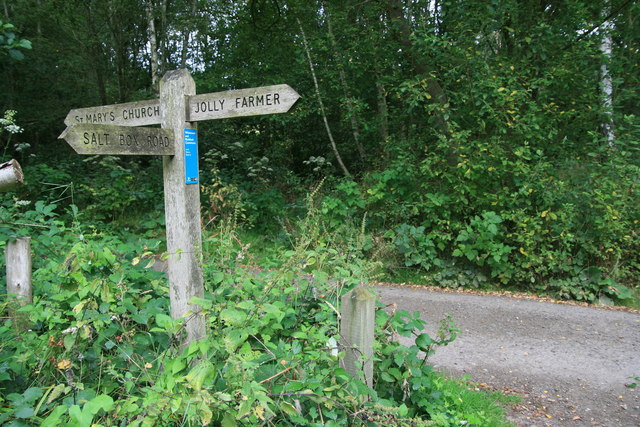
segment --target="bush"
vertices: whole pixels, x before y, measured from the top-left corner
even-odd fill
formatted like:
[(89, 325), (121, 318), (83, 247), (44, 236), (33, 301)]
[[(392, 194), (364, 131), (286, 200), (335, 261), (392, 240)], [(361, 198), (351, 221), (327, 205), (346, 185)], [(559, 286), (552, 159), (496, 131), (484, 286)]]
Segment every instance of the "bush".
[[(387, 313), (380, 306), (376, 314), (377, 331), (375, 384), (373, 390), (341, 369), (337, 309), (341, 294), (363, 280), (367, 265), (353, 262), (356, 252), (346, 255), (335, 249), (346, 241), (331, 236), (318, 221), (317, 211), (310, 208), (291, 249), (281, 254), (283, 269), (260, 273), (241, 265), (248, 247), (239, 241), (233, 221), (215, 232), (215, 239), (204, 239), (215, 250), (204, 258), (211, 260), (205, 267), (206, 297), (194, 299), (208, 319), (207, 338), (180, 349), (182, 322), (172, 320), (169, 314), (168, 287), (161, 273), (142, 267), (141, 259), (156, 257), (145, 248), (158, 246), (158, 242), (133, 239), (83, 231), (76, 226), (60, 242), (58, 253), (47, 258), (34, 273), (35, 301), (18, 311), (31, 326), (29, 330), (16, 330), (18, 322), (8, 317), (0, 328), (0, 421), (5, 424), (74, 425), (209, 425), (278, 424), (369, 425), (376, 424), (423, 425), (433, 420), (445, 425), (471, 419), (491, 424), (484, 412), (468, 414), (444, 387), (444, 382), (425, 362), (436, 346), (450, 343), (456, 332), (450, 318), (445, 320), (436, 339), (423, 332), (424, 324), (417, 313)], [(396, 335), (415, 336), (416, 344), (407, 348), (394, 341)]]

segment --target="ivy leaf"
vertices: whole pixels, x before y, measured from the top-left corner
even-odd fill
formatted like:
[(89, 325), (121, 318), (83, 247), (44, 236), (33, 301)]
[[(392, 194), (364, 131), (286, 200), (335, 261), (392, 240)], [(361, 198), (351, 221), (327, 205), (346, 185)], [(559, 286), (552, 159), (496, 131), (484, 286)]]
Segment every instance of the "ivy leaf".
[(225, 349), (229, 352), (233, 352), (247, 339), (248, 335), (247, 333), (241, 330), (233, 329), (225, 335), (224, 340)]
[(51, 392), (46, 402), (48, 404), (52, 402), (64, 393), (66, 393), (66, 388), (69, 387), (64, 384), (58, 384)]
[(199, 406), (199, 411), (201, 423), (203, 425), (208, 425), (210, 424), (213, 417), (213, 413), (209, 407), (205, 404), (203, 404)]

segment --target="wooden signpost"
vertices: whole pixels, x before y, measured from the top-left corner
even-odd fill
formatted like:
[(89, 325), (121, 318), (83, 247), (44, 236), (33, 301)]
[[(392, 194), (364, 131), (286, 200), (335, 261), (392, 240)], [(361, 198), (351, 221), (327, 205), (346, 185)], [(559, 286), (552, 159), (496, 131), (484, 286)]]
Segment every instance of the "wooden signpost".
[[(65, 139), (78, 154), (163, 155), (163, 169), (167, 246), (169, 255), (167, 272), (170, 285), (171, 314), (173, 319), (185, 319), (186, 337), (183, 341), (183, 346), (206, 335), (205, 320), (200, 314), (200, 307), (189, 303), (192, 297), (204, 297), (203, 278), (201, 268), (201, 228), (199, 187), (197, 173), (197, 139), (194, 121), (280, 113), (286, 113), (300, 97), (289, 85), (278, 85), (195, 95), (195, 83), (187, 70), (175, 70), (167, 73), (160, 82), (160, 99), (71, 110), (64, 121), (68, 127), (58, 138)], [(160, 123), (162, 129), (133, 127)]]

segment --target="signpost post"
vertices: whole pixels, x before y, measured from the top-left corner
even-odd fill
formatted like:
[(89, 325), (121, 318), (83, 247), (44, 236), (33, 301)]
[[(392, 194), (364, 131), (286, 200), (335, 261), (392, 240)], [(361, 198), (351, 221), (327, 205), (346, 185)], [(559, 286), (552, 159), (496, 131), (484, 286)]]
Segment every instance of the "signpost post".
[[(71, 110), (64, 121), (68, 128), (58, 137), (66, 140), (78, 154), (151, 155), (162, 155), (168, 259), (168, 276), (170, 287), (171, 314), (173, 319), (185, 319), (186, 337), (183, 341), (183, 346), (206, 335), (205, 319), (200, 313), (200, 307), (188, 302), (194, 297), (204, 297), (203, 277), (201, 267), (202, 247), (197, 149), (197, 135), (194, 121), (280, 113), (286, 113), (300, 97), (289, 85), (277, 85), (196, 95), (194, 82), (187, 69), (167, 72), (160, 82), (160, 99), (77, 109)], [(143, 128), (134, 126), (161, 124), (161, 128)]]
[(201, 307), (188, 303), (192, 297), (204, 298), (204, 290), (201, 263), (202, 255), (199, 184), (187, 185), (186, 181), (184, 129), (192, 129), (193, 125), (187, 122), (186, 111), (186, 96), (195, 94), (195, 83), (187, 70), (175, 70), (165, 74), (160, 83), (160, 97), (163, 108), (162, 117), (162, 128), (173, 130), (175, 137), (175, 155), (163, 157), (163, 166), (167, 249), (169, 254), (167, 271), (170, 284), (170, 295), (171, 315), (174, 320), (188, 316), (185, 326), (187, 334), (186, 343), (205, 337), (205, 320), (199, 313)]

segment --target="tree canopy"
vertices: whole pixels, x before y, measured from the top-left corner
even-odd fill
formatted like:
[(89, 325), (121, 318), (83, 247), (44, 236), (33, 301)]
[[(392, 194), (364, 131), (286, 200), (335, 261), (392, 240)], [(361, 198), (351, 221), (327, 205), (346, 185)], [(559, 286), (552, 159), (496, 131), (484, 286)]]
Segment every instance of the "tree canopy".
[[(190, 0), (119, 0), (99, 1), (19, 0), (3, 3), (5, 15), (34, 46), (23, 61), (0, 61), (1, 107), (17, 111), (17, 120), (25, 129), (20, 140), (29, 144), (34, 163), (45, 157), (86, 169), (56, 137), (64, 129), (63, 118), (71, 108), (155, 98), (158, 78), (168, 70), (185, 67), (193, 73), (199, 93), (283, 83), (293, 86), (303, 97), (289, 115), (207, 122), (199, 127), (204, 179), (233, 186), (242, 195), (253, 224), (272, 224), (304, 190), (325, 175), (331, 180), (328, 215), (344, 220), (367, 214), (368, 225), (394, 245), (407, 265), (449, 271), (480, 271), (497, 281), (525, 283), (572, 280), (590, 269), (626, 282), (638, 269), (637, 249), (638, 141), (640, 134), (637, 89), (640, 85), (640, 32), (636, 21), (640, 5), (628, 0), (575, 1), (397, 0), (342, 1), (256, 0), (245, 2)], [(116, 159), (123, 169), (141, 175), (156, 163), (135, 159)], [(610, 78), (608, 98), (601, 87), (606, 73)], [(96, 190), (77, 198), (88, 205)], [(604, 37), (610, 40), (608, 51), (602, 49)], [(79, 180), (72, 174), (61, 179)]]

